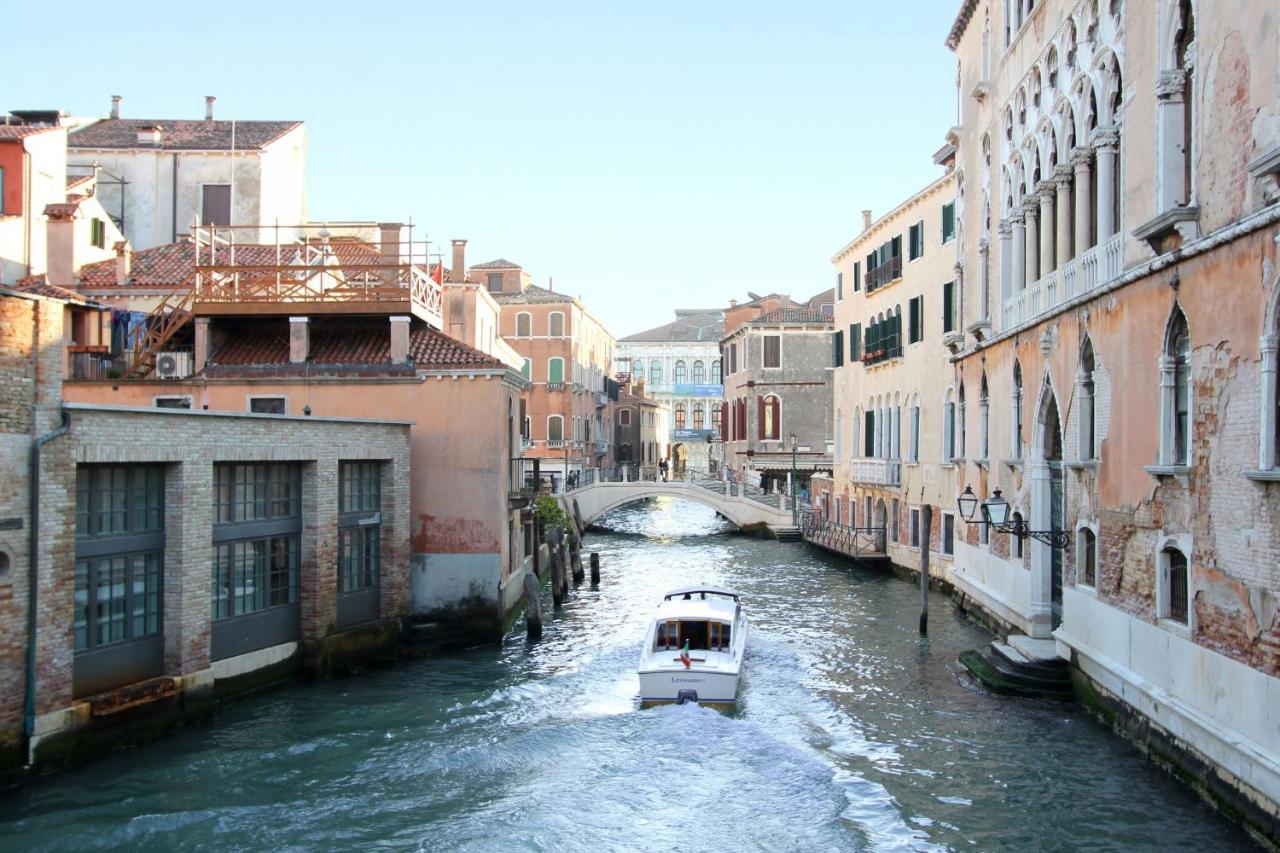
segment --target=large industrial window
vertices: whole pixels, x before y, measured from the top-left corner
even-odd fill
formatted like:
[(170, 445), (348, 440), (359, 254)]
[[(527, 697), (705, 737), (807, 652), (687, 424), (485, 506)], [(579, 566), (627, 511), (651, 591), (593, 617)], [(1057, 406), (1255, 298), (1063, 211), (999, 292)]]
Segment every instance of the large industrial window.
[(362, 622), (377, 618), (380, 576), (381, 506), (381, 463), (374, 461), (340, 462), (339, 471), (339, 504), (338, 621), (340, 625)]
[(80, 465), (76, 472), (76, 534), (74, 578), (74, 647), (73, 690), (77, 697), (161, 674), (163, 665), (162, 625), (164, 532), (164, 478), (161, 466)]
[(213, 620), (212, 657), (216, 660), (297, 639), (299, 630), (298, 593), (301, 544), (301, 467), (290, 463), (227, 463), (214, 465), (214, 501), (212, 615)]

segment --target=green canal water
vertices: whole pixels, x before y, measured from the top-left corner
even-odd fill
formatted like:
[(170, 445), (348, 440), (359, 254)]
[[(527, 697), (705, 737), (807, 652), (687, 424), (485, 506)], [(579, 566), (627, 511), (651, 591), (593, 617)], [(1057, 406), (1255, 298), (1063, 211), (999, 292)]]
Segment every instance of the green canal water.
[[(603, 557), (602, 588), (575, 593), (535, 645), (526, 644), (520, 623), (500, 646), (260, 694), (219, 710), (211, 723), (0, 795), (0, 850), (315, 850), (383, 848), (437, 850), (1253, 850), (1247, 837), (1075, 706), (986, 695), (960, 679), (957, 654), (990, 640), (940, 596), (932, 596), (929, 639), (916, 635), (918, 590), (906, 582), (825, 556), (803, 545), (735, 537), (708, 509), (664, 499), (620, 509), (602, 521), (611, 531), (589, 535), (588, 547)], [(693, 706), (638, 709), (636, 663), (645, 623), (663, 590), (694, 581), (728, 585), (742, 592), (751, 622), (739, 707), (729, 714)]]

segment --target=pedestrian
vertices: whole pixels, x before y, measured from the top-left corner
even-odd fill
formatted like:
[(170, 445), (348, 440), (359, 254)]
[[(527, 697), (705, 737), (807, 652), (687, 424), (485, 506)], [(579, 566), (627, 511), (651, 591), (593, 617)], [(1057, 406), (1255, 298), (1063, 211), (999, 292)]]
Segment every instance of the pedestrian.
[(659, 471), (663, 482), (667, 482), (668, 472), (668, 462), (663, 458), (659, 463)]

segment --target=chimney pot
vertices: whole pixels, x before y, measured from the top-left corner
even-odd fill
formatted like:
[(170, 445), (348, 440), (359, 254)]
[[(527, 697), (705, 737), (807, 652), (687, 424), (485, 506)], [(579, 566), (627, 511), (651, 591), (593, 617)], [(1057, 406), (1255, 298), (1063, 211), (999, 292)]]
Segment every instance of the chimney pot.
[(452, 239), (452, 266), (450, 270), (449, 277), (449, 282), (459, 283), (464, 282), (466, 273), (465, 260), (465, 247), (468, 240), (462, 239)]
[(869, 209), (865, 209), (861, 211), (863, 227), (864, 231), (870, 228), (872, 220), (872, 211)]
[(120, 119), (120, 104), (122, 100), (122, 96), (118, 95), (113, 95), (111, 98), (111, 102), (110, 119)]
[(214, 104), (216, 100), (216, 96), (205, 96), (205, 104), (206, 108), (205, 117), (205, 121), (212, 121), (214, 117)]
[(131, 256), (132, 252), (129, 241), (116, 241), (114, 248), (116, 254), (115, 263), (116, 284), (122, 286), (127, 284), (131, 273)]

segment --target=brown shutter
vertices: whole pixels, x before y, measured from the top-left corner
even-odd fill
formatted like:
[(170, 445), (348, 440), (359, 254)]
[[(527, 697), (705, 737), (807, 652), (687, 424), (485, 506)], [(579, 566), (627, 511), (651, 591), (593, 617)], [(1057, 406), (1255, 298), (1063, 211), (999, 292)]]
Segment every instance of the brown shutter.
[(765, 402), (763, 396), (757, 396), (758, 428), (758, 438), (762, 440), (766, 438), (765, 429)]
[(771, 398), (769, 405), (771, 410), (773, 429), (773, 434), (769, 437), (774, 440), (780, 439), (781, 426), (780, 425), (780, 400), (777, 396)]
[(720, 421), (720, 439), (723, 442), (728, 440), (728, 403), (723, 401), (720, 407), (721, 416)]

